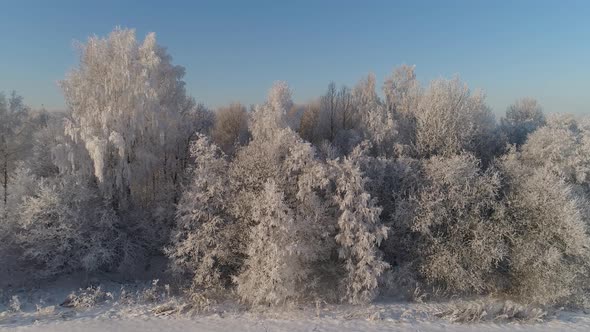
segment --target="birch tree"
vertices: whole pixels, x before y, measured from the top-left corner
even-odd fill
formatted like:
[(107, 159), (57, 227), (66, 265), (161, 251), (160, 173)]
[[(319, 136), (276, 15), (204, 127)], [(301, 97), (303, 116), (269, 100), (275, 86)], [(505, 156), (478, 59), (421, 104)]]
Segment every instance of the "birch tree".
[[(155, 34), (150, 32), (142, 42), (137, 41), (134, 30), (116, 28), (107, 38), (92, 37), (84, 44), (80, 45), (80, 65), (67, 75), (66, 79), (60, 82), (70, 114), (66, 123), (66, 134), (83, 147), (90, 158), (89, 166), (102, 194), (119, 214), (140, 214), (148, 209), (154, 212), (138, 218), (151, 220), (164, 218), (163, 222), (172, 217), (172, 205), (177, 197), (176, 193), (180, 175), (188, 153), (188, 145), (192, 128), (185, 125), (192, 123), (190, 115), (195, 111), (194, 101), (186, 95), (183, 80), (184, 68), (172, 64), (170, 56), (165, 49), (157, 44)], [(153, 235), (165, 234), (167, 230), (154, 224), (150, 227), (142, 227), (147, 231), (152, 231)]]

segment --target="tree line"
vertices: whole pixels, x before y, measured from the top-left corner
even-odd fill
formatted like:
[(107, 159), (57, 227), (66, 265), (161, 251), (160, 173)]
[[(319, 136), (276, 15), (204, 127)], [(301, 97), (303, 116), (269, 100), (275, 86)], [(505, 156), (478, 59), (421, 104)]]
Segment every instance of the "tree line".
[(0, 259), (4, 265), (42, 279), (79, 271), (119, 271), (133, 276), (133, 268), (160, 254), (169, 257), (170, 271), (181, 278), (190, 296), (235, 296), (249, 304), (277, 305), (317, 300), (358, 304), (370, 302), (380, 295), (398, 295), (413, 299), (418, 288), (441, 296), (499, 294), (534, 303), (584, 305), (589, 284), (590, 123), (587, 118), (562, 115), (546, 117), (536, 99), (518, 99), (497, 122), (481, 91), (473, 91), (457, 77), (437, 79), (424, 86), (416, 78), (414, 66), (401, 65), (382, 84), (383, 99), (378, 95), (376, 78), (370, 74), (351, 88), (330, 83), (324, 95), (307, 104), (294, 104), (286, 82), (275, 82), (263, 104), (247, 107), (237, 103), (211, 111), (186, 94), (183, 68), (174, 64), (166, 49), (157, 44), (154, 33), (138, 42), (134, 30), (116, 29), (106, 38), (93, 37), (80, 46), (80, 64), (60, 82), (68, 110), (62, 114), (29, 109), (18, 94), (0, 95), (0, 160), (2, 189)]

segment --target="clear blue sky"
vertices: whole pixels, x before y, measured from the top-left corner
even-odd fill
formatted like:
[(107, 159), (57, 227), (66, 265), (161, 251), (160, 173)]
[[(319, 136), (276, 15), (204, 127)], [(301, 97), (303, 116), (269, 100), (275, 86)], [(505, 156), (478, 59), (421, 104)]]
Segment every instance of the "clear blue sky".
[(488, 104), (498, 113), (503, 113), (507, 105), (518, 97), (531, 96), (540, 100), (547, 112), (590, 113), (590, 1), (480, 1), (476, 0), (452, 1), (346, 1), (278, 1), (148, 1), (0, 0), (0, 91), (18, 90), (32, 107), (43, 105), (50, 109), (64, 108), (64, 100), (56, 84), (78, 61), (72, 45), (75, 40), (84, 41), (92, 34), (104, 36), (116, 26), (135, 28), (140, 39), (149, 31), (156, 32), (159, 44), (167, 46), (176, 63), (185, 67), (187, 88), (197, 100), (213, 107), (239, 100), (247, 104), (261, 102), (272, 82), (279, 79), (289, 81), (296, 102), (302, 102), (323, 93), (329, 81), (351, 85), (369, 72), (374, 72), (380, 82), (395, 66), (404, 63), (417, 65), (418, 78), (424, 82), (442, 76), (447, 77), (457, 73), (473, 88), (482, 88), (488, 95)]

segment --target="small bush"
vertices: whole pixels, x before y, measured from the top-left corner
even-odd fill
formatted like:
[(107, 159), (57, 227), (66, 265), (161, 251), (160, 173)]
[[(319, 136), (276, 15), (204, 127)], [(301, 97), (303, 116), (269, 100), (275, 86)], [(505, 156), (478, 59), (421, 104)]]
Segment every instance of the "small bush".
[(32, 265), (34, 276), (44, 278), (79, 270), (93, 271), (103, 267), (112, 266), (115, 260), (118, 238), (115, 226), (117, 220), (113, 211), (106, 208), (91, 186), (76, 176), (65, 176), (49, 179), (40, 178), (36, 179), (36, 189), (33, 193), (24, 196), (15, 217), (16, 231), (16, 245), (23, 250), (23, 264)]
[(519, 304), (508, 300), (504, 301), (494, 300), (481, 300), (477, 301), (462, 301), (457, 303), (453, 303), (448, 309), (434, 314), (438, 317), (446, 319), (452, 322), (467, 323), (475, 323), (483, 321), (499, 321), (537, 322), (543, 321), (547, 316), (547, 312), (542, 307)]
[(114, 299), (113, 295), (109, 292), (104, 292), (99, 285), (98, 287), (89, 287), (85, 289), (80, 289), (78, 293), (71, 293), (66, 299), (60, 306), (69, 308), (82, 309), (86, 309), (91, 308), (110, 300)]
[(18, 297), (18, 296), (15, 295), (11, 297), (9, 304), (9, 308), (11, 312), (20, 312), (21, 310), (21, 303)]

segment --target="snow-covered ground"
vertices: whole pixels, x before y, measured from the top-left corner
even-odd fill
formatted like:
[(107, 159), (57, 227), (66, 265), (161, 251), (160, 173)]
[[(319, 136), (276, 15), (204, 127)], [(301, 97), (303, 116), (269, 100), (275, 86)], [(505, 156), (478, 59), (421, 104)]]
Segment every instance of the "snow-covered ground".
[[(487, 299), (466, 302), (426, 303), (410, 303), (385, 300), (366, 306), (332, 305), (325, 304), (277, 309), (262, 308), (248, 310), (235, 302), (229, 301), (211, 305), (208, 312), (196, 313), (188, 309), (187, 302), (181, 296), (175, 295), (162, 283), (155, 284), (148, 280), (131, 282), (105, 278), (97, 279), (72, 276), (41, 287), (13, 288), (5, 287), (0, 290), (0, 331), (37, 331), (41, 332), (86, 331), (261, 331), (417, 331), (425, 332), (444, 331), (590, 331), (590, 315), (580, 312), (557, 311), (548, 313), (532, 311), (523, 315), (527, 307), (505, 306), (505, 302), (499, 302), (502, 309), (497, 312)], [(480, 321), (473, 323), (460, 323), (451, 321), (453, 309), (462, 308), (465, 303), (479, 315), (488, 315)], [(89, 290), (79, 290), (89, 285), (95, 285)], [(77, 296), (66, 300), (73, 291)]]
[(43, 331), (47, 332), (80, 331), (187, 331), (332, 331), (418, 331), (426, 332), (439, 331), (590, 331), (590, 321), (587, 317), (571, 316), (566, 319), (561, 319), (535, 324), (499, 323), (484, 323), (464, 324), (452, 323), (441, 320), (428, 320), (398, 319), (391, 317), (386, 317), (381, 320), (370, 320), (359, 318), (285, 318), (281, 319), (271, 318), (258, 318), (247, 315), (234, 317), (206, 316), (189, 319), (183, 318), (158, 318), (143, 316), (136, 317), (130, 316), (111, 318), (104, 316), (57, 319), (35, 323), (28, 321), (19, 321), (10, 323), (0, 328), (3, 331)]

